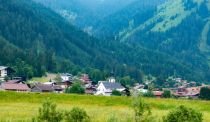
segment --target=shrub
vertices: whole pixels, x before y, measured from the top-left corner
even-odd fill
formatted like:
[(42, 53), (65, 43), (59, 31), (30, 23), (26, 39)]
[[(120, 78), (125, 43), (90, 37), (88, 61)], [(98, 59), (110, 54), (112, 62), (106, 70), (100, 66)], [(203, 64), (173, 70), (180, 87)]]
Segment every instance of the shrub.
[[(48, 98), (43, 104), (41, 108), (39, 108), (39, 113), (37, 119), (38, 122), (59, 122), (63, 119), (63, 115), (62, 112), (57, 111), (56, 108), (56, 104), (52, 103), (52, 100), (51, 102)], [(32, 120), (35, 121), (35, 119)]]
[(152, 116), (152, 115), (149, 105), (143, 102), (144, 101), (140, 98), (136, 98), (138, 99), (135, 99), (132, 105), (133, 109), (134, 109), (135, 117), (135, 121), (138, 122), (153, 122), (155, 121), (153, 117)]
[(206, 100), (210, 100), (210, 89), (206, 87), (203, 87), (202, 89), (201, 87), (200, 94), (199, 98)]
[(113, 90), (111, 95), (114, 96), (121, 96), (122, 95), (120, 91), (116, 90)]
[(163, 98), (171, 98), (171, 91), (169, 90), (164, 90), (163, 94)]
[(86, 111), (80, 108), (76, 107), (74, 107), (70, 112), (66, 112), (65, 114), (66, 118), (66, 122), (89, 122), (90, 120), (89, 121), (89, 117), (86, 112)]
[(73, 84), (72, 87), (65, 89), (65, 93), (70, 93), (83, 94), (85, 93), (85, 89), (81, 86), (81, 83), (77, 82)]
[(163, 122), (202, 122), (203, 118), (201, 117), (203, 117), (202, 113), (197, 112), (194, 110), (190, 108), (188, 108), (184, 106), (181, 106), (179, 107), (175, 110), (171, 111), (167, 116), (163, 117)]
[(147, 91), (149, 92), (144, 93), (143, 96), (146, 97), (155, 97), (154, 93), (151, 91)]

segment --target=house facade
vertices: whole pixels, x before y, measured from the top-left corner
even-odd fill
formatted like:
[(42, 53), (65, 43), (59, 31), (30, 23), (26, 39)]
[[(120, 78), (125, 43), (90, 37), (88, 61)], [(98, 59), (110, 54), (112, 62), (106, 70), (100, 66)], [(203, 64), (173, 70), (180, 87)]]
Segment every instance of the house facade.
[(124, 87), (119, 83), (111, 82), (103, 81), (99, 81), (99, 84), (97, 88), (97, 92), (94, 94), (97, 95), (111, 96), (113, 90), (118, 90), (116, 91), (122, 92), (127, 89)]
[(73, 77), (73, 75), (68, 73), (63, 73), (61, 74), (60, 74), (62, 81), (72, 81)]
[(42, 84), (36, 84), (31, 90), (31, 92), (42, 92), (46, 93), (51, 92), (59, 93), (63, 93), (63, 88), (62, 87), (58, 85), (54, 85)]
[(3, 66), (0, 66), (0, 79), (2, 82), (7, 75), (7, 67)]
[(8, 76), (13, 72), (15, 71), (12, 69), (12, 68), (4, 66), (0, 66), (0, 81), (4, 81), (6, 79), (4, 78)]

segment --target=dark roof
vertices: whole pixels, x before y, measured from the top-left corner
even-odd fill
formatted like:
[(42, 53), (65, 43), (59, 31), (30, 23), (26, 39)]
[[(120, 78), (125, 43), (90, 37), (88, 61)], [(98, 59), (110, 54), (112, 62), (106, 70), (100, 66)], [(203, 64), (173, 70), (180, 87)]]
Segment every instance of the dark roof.
[(53, 91), (54, 90), (52, 85), (39, 84), (38, 83), (35, 87), (43, 91)]
[(120, 83), (116, 83), (106, 82), (102, 82), (105, 88), (108, 89), (123, 89), (124, 88)]
[(27, 91), (31, 89), (25, 84), (12, 84), (4, 83), (0, 86), (4, 89), (7, 90), (16, 90)]
[(61, 86), (57, 85), (54, 85), (53, 88), (55, 90), (63, 90)]

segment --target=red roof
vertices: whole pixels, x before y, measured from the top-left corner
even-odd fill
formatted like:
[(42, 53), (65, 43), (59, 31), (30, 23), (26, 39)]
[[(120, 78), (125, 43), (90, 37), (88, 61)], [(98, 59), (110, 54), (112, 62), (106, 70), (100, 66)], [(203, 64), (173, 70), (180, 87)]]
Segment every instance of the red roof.
[(17, 90), (24, 91), (28, 91), (31, 89), (25, 84), (12, 84), (4, 83), (3, 85), (2, 83), (2, 88), (6, 90)]
[(163, 94), (163, 92), (161, 91), (153, 91), (153, 94), (156, 96), (162, 96)]
[(13, 84), (18, 83), (21, 81), (19, 80), (9, 80), (5, 83), (9, 84)]

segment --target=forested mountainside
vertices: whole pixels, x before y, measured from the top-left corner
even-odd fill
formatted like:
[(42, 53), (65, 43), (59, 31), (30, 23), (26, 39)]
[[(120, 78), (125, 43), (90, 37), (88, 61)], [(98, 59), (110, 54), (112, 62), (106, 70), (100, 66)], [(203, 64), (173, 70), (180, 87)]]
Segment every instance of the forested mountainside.
[(111, 38), (115, 37), (115, 38), (119, 36), (124, 35), (127, 31), (131, 31), (132, 30), (136, 27), (143, 23), (154, 15), (156, 10), (156, 7), (161, 4), (167, 1), (168, 0), (136, 0), (128, 5), (122, 9), (118, 11), (113, 13), (110, 15), (105, 17), (99, 21), (93, 24), (93, 31), (94, 35), (101, 39)]
[(15, 68), (17, 75), (29, 78), (33, 76), (42, 76), (46, 71), (51, 72), (67, 72), (75, 74), (82, 72), (88, 73), (93, 80), (96, 81), (106, 78), (112, 70), (117, 78), (123, 78), (127, 76), (131, 76), (131, 80), (130, 80), (124, 84), (132, 84), (135, 82), (142, 82), (143, 76), (151, 74), (156, 77), (159, 81), (163, 81), (167, 77), (175, 74), (184, 78), (191, 80), (202, 81), (206, 80), (206, 71), (194, 66), (190, 63), (172, 56), (167, 53), (164, 53), (159, 50), (151, 50), (140, 45), (135, 43), (127, 43), (127, 41), (121, 42), (118, 40), (100, 40), (90, 36), (72, 25), (68, 21), (52, 10), (34, 2), (29, 0), (0, 0), (0, 41), (1, 45), (0, 58), (0, 65), (9, 65)]
[(171, 0), (166, 3), (159, 6), (154, 16), (149, 19), (139, 26), (132, 30), (127, 32), (120, 40), (124, 42), (135, 43), (147, 48), (167, 53), (177, 58), (186, 62), (190, 62), (192, 65), (192, 67), (197, 67), (202, 70), (199, 72), (206, 72), (207, 79), (210, 79), (209, 68), (210, 64), (209, 55), (210, 47), (209, 49), (210, 32), (209, 34), (210, 28), (210, 1), (206, 0)]
[(136, 0), (70, 0), (72, 1), (66, 0), (33, 0), (44, 5), (52, 9), (56, 12), (58, 13), (65, 18), (70, 22), (75, 25), (83, 29), (91, 31), (90, 30), (91, 27), (98, 21), (109, 15), (110, 15), (116, 12)]
[[(0, 9), (1, 13), (0, 20), (0, 30), (1, 39), (2, 43), (8, 44), (3, 47), (1, 52), (3, 56), (1, 60), (1, 64), (9, 63), (14, 64), (16, 60), (10, 60), (14, 57), (18, 57), (31, 67), (33, 73), (32, 74), (40, 76), (44, 74), (45, 71), (49, 71), (53, 72), (61, 70), (63, 71), (68, 70), (79, 70), (79, 68), (72, 68), (72, 65), (79, 65), (80, 67), (87, 66), (94, 66), (94, 63), (101, 59), (97, 56), (106, 57), (101, 52), (103, 51), (103, 47), (99, 47), (97, 43), (101, 43), (99, 41), (89, 36), (83, 32), (76, 28), (71, 25), (67, 22), (61, 17), (52, 11), (46, 8), (31, 1), (27, 0), (0, 0)], [(9, 58), (4, 52), (12, 53)], [(19, 53), (10, 49), (10, 47), (15, 50), (19, 50)], [(109, 60), (109, 57), (107, 57), (102, 60)], [(57, 61), (63, 62), (59, 64)], [(112, 60), (113, 64), (116, 61)]]

